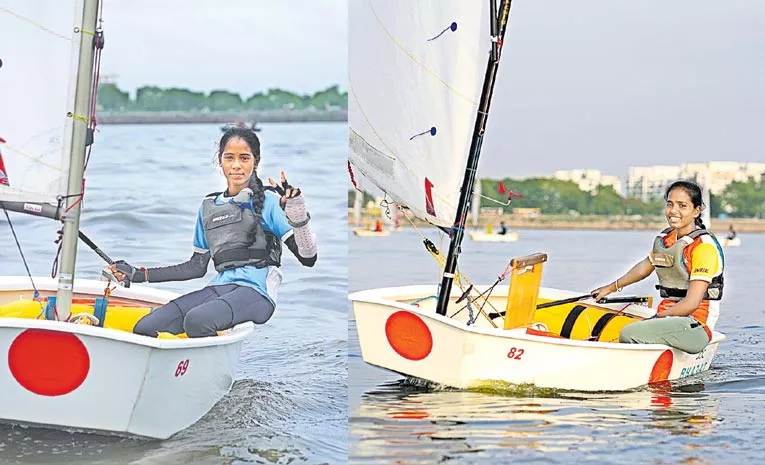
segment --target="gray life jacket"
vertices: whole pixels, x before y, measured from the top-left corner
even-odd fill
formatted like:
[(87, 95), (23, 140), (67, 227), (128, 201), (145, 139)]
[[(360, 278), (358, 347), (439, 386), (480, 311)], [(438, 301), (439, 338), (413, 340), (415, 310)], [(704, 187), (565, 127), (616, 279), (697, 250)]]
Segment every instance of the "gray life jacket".
[[(660, 297), (678, 299), (685, 297), (690, 283), (690, 275), (684, 263), (683, 255), (684, 249), (688, 246), (697, 238), (703, 235), (710, 235), (716, 244), (719, 252), (721, 248), (714, 235), (704, 229), (697, 229), (687, 235), (680, 238), (670, 247), (664, 247), (663, 237), (674, 229), (668, 228), (655, 238), (652, 251), (652, 261), (660, 283), (655, 288), (660, 291)], [(707, 289), (704, 300), (721, 300), (723, 293), (723, 274), (713, 278)], [(724, 262), (719, 265), (724, 268)]]
[(259, 269), (269, 266), (280, 266), (281, 252), (281, 242), (272, 232), (264, 229), (249, 206), (244, 206), (230, 201), (219, 205), (214, 202), (220, 193), (209, 194), (203, 201), (202, 208), (202, 219), (205, 237), (210, 249), (215, 268), (219, 272), (244, 266), (254, 266)]

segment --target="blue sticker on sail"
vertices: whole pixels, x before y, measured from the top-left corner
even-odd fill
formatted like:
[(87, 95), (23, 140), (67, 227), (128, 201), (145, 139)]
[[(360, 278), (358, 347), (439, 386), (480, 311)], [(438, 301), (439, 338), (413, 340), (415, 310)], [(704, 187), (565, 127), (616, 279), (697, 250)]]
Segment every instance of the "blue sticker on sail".
[(458, 26), (456, 22), (452, 22), (448, 27), (443, 30), (437, 35), (428, 40), (428, 41), (432, 41), (440, 37), (445, 33), (448, 31), (456, 32)]
[(430, 134), (431, 136), (435, 136), (437, 132), (437, 131), (436, 127), (432, 127), (428, 130), (414, 135), (408, 140), (412, 140), (417, 137), (423, 135)]

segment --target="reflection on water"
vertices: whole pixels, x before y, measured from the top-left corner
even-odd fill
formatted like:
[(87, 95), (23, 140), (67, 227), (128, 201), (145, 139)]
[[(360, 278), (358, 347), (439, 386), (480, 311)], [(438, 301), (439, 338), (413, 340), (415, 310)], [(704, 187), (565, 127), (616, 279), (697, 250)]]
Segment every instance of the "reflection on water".
[(475, 461), (487, 462), (507, 456), (510, 449), (515, 460), (539, 458), (543, 455), (556, 461), (584, 459), (593, 453), (606, 462), (618, 459), (626, 450), (652, 447), (660, 437), (674, 436), (672, 441), (686, 443), (692, 449), (710, 447), (694, 439), (712, 434), (717, 419), (718, 399), (698, 392), (667, 391), (667, 386), (648, 391), (600, 394), (562, 393), (547, 397), (514, 397), (496, 392), (492, 394), (450, 390), (430, 391), (395, 381), (365, 394), (359, 409), (353, 413), (349, 427), (351, 435), (357, 436), (359, 442), (353, 451), (354, 463), (374, 463), (394, 456), (403, 463), (432, 463), (449, 460), (463, 461), (468, 454)]

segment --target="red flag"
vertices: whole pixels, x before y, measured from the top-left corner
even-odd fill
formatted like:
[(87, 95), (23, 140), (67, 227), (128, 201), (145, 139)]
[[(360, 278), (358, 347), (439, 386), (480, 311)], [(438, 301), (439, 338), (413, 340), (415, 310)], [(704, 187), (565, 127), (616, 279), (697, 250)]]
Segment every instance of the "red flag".
[[(4, 165), (2, 157), (2, 153), (0, 151), (0, 185), (4, 185), (9, 186), (8, 175), (7, 177), (6, 169)], [(4, 139), (0, 138), (0, 143), (4, 143), (5, 141)]]
[(500, 180), (498, 187), (498, 193), (504, 195), (506, 192), (506, 190), (503, 182), (501, 181)]

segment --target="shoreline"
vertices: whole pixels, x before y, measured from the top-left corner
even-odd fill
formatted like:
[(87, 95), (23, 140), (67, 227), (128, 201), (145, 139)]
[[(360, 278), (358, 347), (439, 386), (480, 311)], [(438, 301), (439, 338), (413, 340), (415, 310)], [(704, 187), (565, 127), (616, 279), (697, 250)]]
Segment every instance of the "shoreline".
[[(490, 223), (495, 231), (499, 226), (500, 221), (504, 221), (508, 228), (515, 229), (602, 230), (646, 230), (659, 231), (667, 227), (666, 221), (661, 217), (630, 217), (589, 215), (572, 218), (564, 215), (542, 215), (537, 218), (524, 218), (511, 215), (481, 215), (475, 227), (470, 220), (467, 229), (476, 230), (486, 230), (486, 225)], [(726, 219), (712, 219), (707, 228), (719, 235), (727, 233), (729, 225), (733, 224), (737, 233), (765, 233), (765, 219), (747, 218), (728, 218)], [(380, 218), (379, 212), (362, 214), (360, 227), (365, 227)], [(354, 221), (352, 208), (348, 211), (348, 222), (349, 228), (356, 226)], [(429, 224), (413, 217), (413, 222), (419, 227)], [(412, 227), (408, 220), (403, 219), (402, 227)]]
[(348, 110), (259, 110), (257, 111), (204, 112), (182, 111), (152, 111), (130, 112), (97, 112), (97, 119), (99, 124), (110, 125), (123, 124), (225, 124), (240, 121), (254, 121), (258, 123), (297, 123), (320, 122), (348, 122)]

